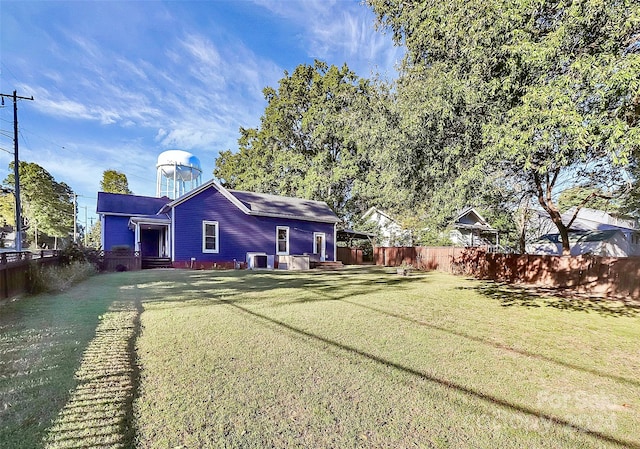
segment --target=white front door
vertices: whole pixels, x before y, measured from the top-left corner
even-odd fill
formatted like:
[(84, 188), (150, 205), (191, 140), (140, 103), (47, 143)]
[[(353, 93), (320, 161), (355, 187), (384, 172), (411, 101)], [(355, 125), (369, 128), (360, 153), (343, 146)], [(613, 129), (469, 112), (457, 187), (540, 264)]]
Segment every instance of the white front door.
[(326, 241), (324, 233), (314, 233), (314, 254), (319, 255), (321, 262), (324, 262), (326, 258)]

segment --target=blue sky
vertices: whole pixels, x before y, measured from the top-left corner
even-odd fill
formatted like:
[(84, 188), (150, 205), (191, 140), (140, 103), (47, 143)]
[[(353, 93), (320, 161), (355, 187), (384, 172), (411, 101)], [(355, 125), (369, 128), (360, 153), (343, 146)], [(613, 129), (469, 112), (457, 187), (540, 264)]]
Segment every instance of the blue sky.
[[(360, 76), (369, 77), (376, 72), (389, 79), (396, 78), (395, 68), (405, 51), (394, 46), (390, 35), (376, 30), (374, 12), (356, 0), (118, 1), (0, 1), (0, 93), (33, 96), (35, 101), (19, 101), (20, 160), (39, 163), (57, 179), (70, 185), (79, 195), (79, 221), (83, 221), (85, 206), (90, 217), (95, 215), (95, 198), (104, 169), (124, 171), (135, 194), (155, 196), (156, 163), (158, 155), (166, 149), (181, 149), (194, 153), (202, 163), (204, 181), (211, 179), (215, 159), (220, 151), (237, 148), (238, 128), (258, 126), (265, 104), (261, 89), (267, 86), (275, 87), (286, 71), (292, 72), (297, 65), (318, 59), (340, 66), (345, 63)], [(13, 160), (12, 126), (13, 116), (11, 101), (6, 100), (0, 111), (0, 174), (4, 180), (9, 162)]]

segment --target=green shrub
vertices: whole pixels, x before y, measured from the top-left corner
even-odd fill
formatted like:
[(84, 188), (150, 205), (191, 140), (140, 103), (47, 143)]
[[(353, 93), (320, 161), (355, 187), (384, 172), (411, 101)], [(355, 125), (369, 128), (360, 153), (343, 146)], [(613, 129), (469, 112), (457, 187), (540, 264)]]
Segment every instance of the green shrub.
[(97, 270), (94, 264), (84, 261), (76, 261), (72, 263), (55, 266), (46, 266), (33, 263), (30, 267), (29, 276), (30, 293), (34, 294), (45, 292), (57, 292), (66, 290), (75, 284), (97, 273)]
[(71, 243), (61, 250), (59, 254), (60, 265), (69, 265), (76, 262), (85, 262), (87, 259), (85, 254), (81, 248), (75, 243)]

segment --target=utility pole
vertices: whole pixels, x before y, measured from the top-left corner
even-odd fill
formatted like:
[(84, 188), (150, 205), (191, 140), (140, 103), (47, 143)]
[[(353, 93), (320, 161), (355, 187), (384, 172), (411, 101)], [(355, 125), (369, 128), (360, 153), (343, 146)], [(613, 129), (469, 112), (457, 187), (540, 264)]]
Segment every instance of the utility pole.
[(73, 217), (74, 221), (73, 226), (74, 224), (73, 239), (73, 244), (77, 243), (77, 194), (73, 193)]
[(88, 206), (84, 205), (86, 206), (81, 206), (79, 207), (84, 208), (84, 246), (87, 247), (88, 241), (88, 220), (87, 216), (88, 216), (87, 212)]
[(33, 96), (29, 97), (18, 96), (16, 90), (14, 90), (12, 95), (6, 94), (0, 94), (0, 97), (13, 97), (14, 127), (14, 180), (15, 184), (14, 191), (16, 211), (15, 214), (16, 218), (15, 241), (15, 248), (16, 252), (22, 252), (22, 221), (21, 212), (20, 191), (19, 168), (18, 137), (17, 101), (19, 99), (34, 101)]

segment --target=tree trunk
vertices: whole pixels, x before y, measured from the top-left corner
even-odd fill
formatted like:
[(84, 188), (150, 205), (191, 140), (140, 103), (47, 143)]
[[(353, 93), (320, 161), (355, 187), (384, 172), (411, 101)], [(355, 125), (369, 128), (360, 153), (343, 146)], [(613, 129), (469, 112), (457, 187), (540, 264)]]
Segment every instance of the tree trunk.
[(524, 202), (524, 206), (521, 206), (521, 214), (519, 222), (520, 227), (519, 240), (518, 238), (519, 248), (520, 254), (526, 254), (526, 240), (527, 224), (529, 217), (529, 211), (530, 197), (526, 195)]
[(537, 191), (538, 202), (549, 215), (552, 221), (558, 229), (561, 238), (562, 246), (562, 255), (566, 256), (570, 255), (570, 247), (568, 229), (562, 221), (561, 213), (552, 198), (552, 192), (559, 173), (559, 169), (553, 173), (553, 175), (550, 179), (548, 171), (544, 175), (545, 180), (541, 179), (541, 175), (534, 171), (533, 174), (535, 184)]

